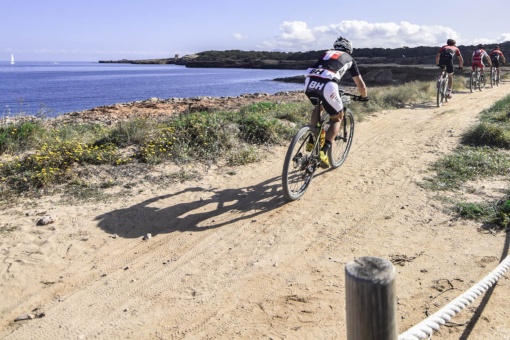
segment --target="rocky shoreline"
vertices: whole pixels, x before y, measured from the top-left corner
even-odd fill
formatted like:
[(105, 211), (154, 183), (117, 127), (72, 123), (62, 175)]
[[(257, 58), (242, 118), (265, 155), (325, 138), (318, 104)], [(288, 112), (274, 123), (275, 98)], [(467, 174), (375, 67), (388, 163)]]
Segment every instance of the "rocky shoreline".
[(263, 102), (272, 102), (281, 103), (300, 102), (306, 100), (304, 91), (287, 91), (274, 94), (261, 93), (245, 94), (234, 97), (208, 97), (210, 96), (187, 98), (171, 98), (167, 99), (153, 98), (142, 101), (137, 101), (97, 107), (87, 110), (76, 112), (67, 113), (52, 119), (52, 123), (98, 123), (108, 125), (121, 121), (129, 120), (135, 118), (153, 118), (157, 119), (194, 112), (209, 112), (221, 110), (230, 111), (234, 111), (248, 105)]

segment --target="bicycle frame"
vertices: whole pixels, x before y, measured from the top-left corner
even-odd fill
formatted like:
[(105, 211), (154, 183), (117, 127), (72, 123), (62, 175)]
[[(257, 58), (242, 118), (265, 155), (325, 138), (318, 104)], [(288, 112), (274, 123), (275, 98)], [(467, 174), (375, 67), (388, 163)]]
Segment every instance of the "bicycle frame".
[[(320, 162), (319, 155), (321, 148), (325, 141), (323, 140), (328, 131), (330, 127), (330, 116), (327, 112), (319, 113), (319, 117), (314, 134), (314, 142), (312, 154), (315, 159), (313, 163), (317, 166)], [(343, 111), (343, 116), (342, 121), (343, 133), (339, 133), (335, 138), (335, 140), (341, 139), (345, 142), (347, 141), (347, 137), (345, 137), (347, 134), (347, 113), (346, 115), (347, 108), (345, 105)], [(318, 106), (322, 105), (321, 101)], [(320, 133), (324, 130), (324, 134)]]
[[(282, 174), (282, 181), (284, 197), (288, 200), (297, 200), (303, 195), (310, 184), (317, 168), (324, 166), (320, 158), (320, 153), (322, 148), (321, 137), (325, 135), (330, 126), (330, 115), (326, 112), (318, 112), (319, 115), (316, 126), (305, 125), (299, 129), (290, 144), (286, 153)], [(349, 152), (352, 143), (354, 130), (354, 117), (349, 108), (349, 96), (359, 100), (359, 97), (342, 91), (338, 91), (344, 104), (343, 115), (341, 122), (342, 129), (335, 138), (332, 144), (328, 149), (328, 157), (331, 169), (339, 168), (344, 162)], [(317, 101), (317, 108), (322, 102)]]
[[(319, 112), (318, 121), (316, 125), (314, 149), (318, 146), (319, 148), (324, 143), (320, 139), (321, 133), (320, 133), (323, 129), (326, 133), (329, 128), (330, 119), (330, 115), (325, 112)], [(335, 137), (335, 139), (342, 138), (345, 142), (347, 137), (341, 138), (341, 135), (347, 135), (347, 111), (349, 107), (350, 103), (349, 97), (358, 97), (342, 90), (338, 90), (341, 97), (343, 105), (343, 115), (342, 119), (344, 132), (343, 134), (339, 133), (339, 135)], [(318, 104), (315, 106), (322, 107), (322, 102), (318, 100)]]
[(470, 89), (471, 93), (473, 92), (475, 88), (478, 88), (481, 92), (485, 87), (486, 84), (485, 69), (482, 73), (482, 70), (478, 67), (476, 67), (475, 70), (471, 70), (470, 85)]
[(498, 86), (499, 86), (500, 80), (498, 73), (498, 69), (495, 65), (491, 66), (490, 73), (491, 87)]

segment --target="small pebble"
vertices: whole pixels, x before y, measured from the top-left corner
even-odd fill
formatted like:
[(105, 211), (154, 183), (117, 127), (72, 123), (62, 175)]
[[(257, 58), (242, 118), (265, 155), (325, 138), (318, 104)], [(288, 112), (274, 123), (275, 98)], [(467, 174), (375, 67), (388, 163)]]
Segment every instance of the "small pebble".
[(50, 224), (55, 222), (55, 218), (47, 215), (37, 220), (36, 224), (40, 226)]

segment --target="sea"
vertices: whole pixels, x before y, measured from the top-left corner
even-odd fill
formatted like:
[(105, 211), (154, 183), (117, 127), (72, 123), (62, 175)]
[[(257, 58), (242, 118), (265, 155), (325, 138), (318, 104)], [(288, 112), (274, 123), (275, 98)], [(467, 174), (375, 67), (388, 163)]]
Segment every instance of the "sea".
[(155, 97), (160, 99), (201, 97), (206, 96), (217, 97), (238, 96), (244, 94), (263, 93), (274, 94), (278, 92), (303, 90), (303, 84), (275, 81), (273, 79), (303, 75), (306, 70), (272, 70), (221, 68), (189, 68), (177, 65), (158, 65), (118, 64), (91, 62), (17, 62), (13, 65), (8, 62), (0, 62), (0, 117), (23, 115), (37, 115), (47, 117), (54, 117), (67, 113), (86, 110), (97, 107), (150, 99)]

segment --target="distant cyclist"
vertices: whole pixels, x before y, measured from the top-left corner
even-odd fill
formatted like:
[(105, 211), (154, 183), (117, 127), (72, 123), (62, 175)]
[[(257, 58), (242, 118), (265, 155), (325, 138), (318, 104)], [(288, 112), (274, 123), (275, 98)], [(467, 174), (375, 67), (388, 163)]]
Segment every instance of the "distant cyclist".
[(462, 69), (464, 62), (460, 50), (456, 46), (456, 41), (453, 39), (448, 39), (447, 44), (441, 47), (435, 58), (436, 64), (438, 66), (442, 69), (446, 68), (448, 76), (447, 96), (450, 100), (453, 86), (453, 75), (454, 71), (453, 62), (453, 57), (456, 55), (459, 61), (459, 68)]
[[(366, 85), (363, 80), (356, 63), (351, 55), (353, 51), (352, 45), (350, 41), (342, 37), (338, 37), (333, 45), (333, 49), (326, 51), (312, 67), (307, 69), (307, 76), (305, 82), (305, 94), (316, 107), (313, 111), (311, 116), (310, 125), (315, 127), (319, 119), (321, 110), (325, 109), (330, 116), (330, 127), (327, 132), (325, 143), (320, 152), (321, 166), (327, 168), (330, 166), (327, 154), (332, 142), (339, 132), (340, 128), (340, 122), (343, 118), (343, 104), (339, 92), (339, 81), (348, 70), (360, 93), (362, 101), (368, 101)], [(311, 151), (313, 147), (313, 140), (310, 140), (307, 146), (307, 151)], [(317, 99), (323, 103), (319, 108)]]
[(505, 58), (503, 54), (500, 50), (499, 44), (492, 50), (493, 51), (489, 54), (492, 62), (492, 64), (497, 70), (497, 77), (500, 78), (500, 63), (505, 64), (506, 62)]
[(484, 45), (483, 44), (479, 44), (476, 50), (473, 52), (472, 57), (472, 70), (475, 72), (476, 68), (480, 68), (483, 74), (485, 65), (484, 65), (483, 61), (484, 57), (485, 59), (489, 65), (490, 66), (492, 66), (492, 62), (491, 59), (488, 54), (484, 49)]

